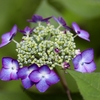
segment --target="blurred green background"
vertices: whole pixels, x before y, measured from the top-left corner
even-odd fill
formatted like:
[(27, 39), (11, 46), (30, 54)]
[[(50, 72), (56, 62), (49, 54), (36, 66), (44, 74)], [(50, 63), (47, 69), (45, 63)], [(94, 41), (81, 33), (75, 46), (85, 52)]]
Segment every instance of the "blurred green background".
[[(95, 61), (97, 66), (97, 70), (95, 71), (100, 71), (100, 42), (99, 44), (100, 38), (100, 0), (0, 0), (0, 36), (5, 33), (9, 31), (15, 23), (18, 27), (18, 28), (23, 29), (27, 24), (27, 26), (31, 26), (31, 24), (26, 21), (26, 20), (31, 18), (33, 14), (38, 14), (43, 16), (44, 17), (53, 16), (57, 16), (55, 17), (61, 16), (66, 20), (67, 24), (71, 26), (72, 21), (73, 22), (77, 22), (80, 26), (82, 29), (87, 30), (90, 34), (90, 38), (91, 42), (88, 42), (84, 40), (77, 37), (75, 41), (78, 48), (79, 48), (82, 50), (84, 50), (88, 48), (93, 48), (95, 53)], [(67, 96), (60, 82), (59, 83), (52, 86), (48, 89), (46, 93), (39, 93), (37, 89), (33, 86), (32, 88), (27, 90), (23, 89), (23, 88), (20, 81), (12, 81), (6, 82), (0, 81), (0, 100), (41, 100), (55, 100), (53, 99), (62, 100), (68, 100)], [(65, 77), (72, 95), (73, 100), (82, 100), (82, 98), (80, 94), (76, 84), (74, 80), (69, 74), (65, 74)], [(15, 45), (12, 41), (10, 44), (2, 48), (0, 48), (0, 60), (5, 56), (9, 56), (15, 58), (17, 58), (17, 54), (15, 50)], [(15, 38), (15, 40), (20, 41), (22, 36), (19, 32)], [(0, 68), (2, 67), (0, 62)]]

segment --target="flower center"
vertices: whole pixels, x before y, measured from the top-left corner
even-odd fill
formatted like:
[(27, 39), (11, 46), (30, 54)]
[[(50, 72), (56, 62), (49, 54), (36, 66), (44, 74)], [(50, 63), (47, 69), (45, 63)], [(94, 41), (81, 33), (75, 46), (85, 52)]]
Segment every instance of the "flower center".
[(12, 70), (14, 70), (14, 67), (11, 67)]
[(62, 34), (65, 32), (59, 30), (59, 29), (53, 27), (55, 26), (48, 24), (46, 25), (48, 26), (44, 26), (40, 25), (36, 27), (33, 31), (33, 32), (29, 37), (25, 36), (23, 36), (23, 38), (21, 39), (23, 39), (20, 43), (20, 45), (17, 45), (17, 49), (16, 50), (18, 53), (18, 61), (20, 64), (20, 66), (26, 65), (29, 64), (29, 65), (35, 63), (39, 65), (37, 66), (40, 66), (44, 64), (47, 64), (52, 70), (52, 68), (57, 66), (61, 66), (64, 61), (69, 62), (75, 55), (75, 50), (76, 46), (74, 42), (73, 34), (68, 31), (67, 32), (66, 34)]
[(42, 76), (42, 78), (45, 78), (45, 76)]
[(84, 65), (85, 63), (86, 62), (82, 62), (81, 65)]

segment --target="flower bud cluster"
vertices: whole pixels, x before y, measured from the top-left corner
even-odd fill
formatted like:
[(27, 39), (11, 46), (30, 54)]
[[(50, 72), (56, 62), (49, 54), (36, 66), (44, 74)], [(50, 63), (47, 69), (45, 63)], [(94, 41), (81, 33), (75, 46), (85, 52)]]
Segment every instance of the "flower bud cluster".
[[(21, 67), (22, 66), (27, 65), (35, 63), (40, 66), (44, 64), (46, 64), (52, 69), (57, 66), (61, 66), (63, 62), (68, 62), (68, 64), (71, 59), (72, 61), (72, 59), (75, 55), (75, 50), (76, 46), (74, 42), (74, 38), (72, 33), (68, 31), (67, 31), (65, 35), (64, 31), (60, 31), (60, 29), (59, 28), (55, 28), (53, 25), (49, 24), (46, 25), (48, 26), (44, 26), (40, 24), (33, 30), (33, 31), (31, 35), (27, 36), (23, 36), (22, 39), (22, 41), (17, 45), (17, 49), (16, 50), (18, 53), (18, 61)], [(56, 47), (59, 51), (60, 52), (55, 52)]]

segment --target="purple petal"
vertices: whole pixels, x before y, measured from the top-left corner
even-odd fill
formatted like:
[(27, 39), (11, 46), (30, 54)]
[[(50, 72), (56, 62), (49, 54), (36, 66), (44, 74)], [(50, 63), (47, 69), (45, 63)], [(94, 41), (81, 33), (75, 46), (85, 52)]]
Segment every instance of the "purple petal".
[(26, 32), (24, 33), (25, 35), (30, 34), (31, 30), (31, 28), (27, 26), (26, 26), (24, 30)]
[(40, 73), (37, 71), (33, 71), (29, 76), (30, 80), (36, 83), (40, 81), (41, 79)]
[(12, 58), (8, 57), (3, 57), (2, 60), (2, 66), (5, 68), (11, 68), (12, 62)]
[(50, 73), (48, 78), (46, 80), (47, 84), (50, 85), (54, 84), (60, 81), (59, 77), (57, 75), (54, 71), (50, 71), (52, 72)]
[(45, 72), (45, 74), (49, 74), (51, 71), (47, 65), (44, 65), (40, 67), (39, 71), (40, 73)]
[(38, 15), (34, 15), (33, 14), (32, 19), (27, 20), (28, 22), (32, 22), (36, 23), (40, 21), (41, 22), (47, 22), (48, 23), (50, 18), (53, 18), (51, 17), (43, 18), (42, 16)]
[(17, 60), (13, 59), (12, 60), (12, 65), (14, 66), (11, 66), (15, 68), (14, 69), (18, 70), (19, 68), (19, 64)]
[(79, 35), (78, 33), (78, 36), (88, 41), (90, 41), (89, 38), (89, 33), (87, 31), (83, 30), (81, 30)]
[(93, 49), (89, 49), (82, 52), (82, 62), (87, 62), (87, 63), (92, 61), (94, 57), (94, 54)]
[(18, 73), (19, 78), (24, 79), (28, 76), (29, 76), (29, 75), (33, 70), (37, 70), (38, 68), (39, 67), (35, 64), (32, 64), (32, 65), (28, 67), (24, 67), (19, 70)]
[(10, 38), (11, 38), (9, 31), (8, 33), (3, 34), (1, 38), (2, 42), (1, 41), (0, 47), (2, 47), (6, 45), (10, 42)]
[(27, 77), (26, 78), (21, 80), (24, 87), (25, 88), (27, 89), (33, 86), (34, 83)]
[(24, 30), (26, 32), (28, 32), (32, 29), (30, 27), (26, 26)]
[(23, 30), (18, 29), (19, 32), (24, 33), (26, 32)]
[(3, 67), (8, 69), (9, 67), (9, 69), (13, 67), (15, 69), (13, 70), (18, 70), (19, 68), (19, 66), (18, 61), (9, 57), (3, 57), (2, 60), (2, 65)]
[(72, 25), (72, 27), (77, 34), (81, 34), (79, 33), (81, 30), (77, 23), (73, 22)]
[(38, 15), (34, 15), (32, 18), (33, 21), (36, 22), (41, 21), (43, 19), (42, 16)]
[(24, 30), (19, 30), (21, 29), (17, 30), (25, 35), (31, 34), (34, 28), (32, 30), (30, 27), (26, 26)]
[(11, 69), (10, 71), (10, 69), (6, 69), (2, 68), (0, 72), (0, 78), (1, 80), (6, 81), (10, 80)]
[(37, 15), (33, 15), (31, 20), (30, 18), (28, 21), (28, 22), (32, 22), (37, 23), (38, 21), (42, 21), (43, 17), (42, 19), (42, 16)]
[(10, 77), (11, 80), (17, 80), (18, 79), (17, 70), (13, 72), (11, 72)]
[(75, 69), (77, 69), (82, 58), (81, 54), (80, 54), (76, 56), (72, 61)]
[(52, 16), (50, 17), (45, 18), (41, 21), (43, 22), (47, 22), (48, 23), (50, 21), (48, 20), (52, 18)]
[(84, 66), (85, 68), (88, 73), (93, 72), (95, 69), (96, 71), (96, 65), (93, 60), (91, 63), (87, 64), (85, 62)]
[(22, 79), (25, 79), (27, 77), (28, 67), (22, 67), (24, 68), (20, 68), (18, 72), (18, 77)]
[(62, 24), (64, 26), (66, 26), (66, 23), (62, 17), (58, 17), (58, 19), (61, 25)]
[(53, 17), (55, 21), (62, 25), (62, 26), (66, 26), (66, 23), (62, 17), (57, 17), (59, 18)]
[(1, 36), (2, 41), (0, 45), (0, 47), (2, 47), (8, 44), (12, 39), (15, 35), (17, 31), (17, 27), (18, 26), (14, 25), (11, 31), (2, 35), (2, 38)]
[(11, 37), (12, 36), (16, 34), (17, 32), (17, 26), (15, 24), (10, 32)]
[(29, 70), (33, 70), (31, 71), (35, 70), (39, 70), (37, 69), (39, 68), (37, 64), (33, 64), (29, 66)]
[(79, 64), (77, 67), (76, 69), (75, 67), (75, 70), (83, 73), (87, 72), (87, 70), (83, 65)]
[(96, 66), (93, 60), (92, 62), (88, 64), (84, 63), (83, 65), (80, 64), (77, 69), (74, 70), (84, 73), (88, 73), (93, 72), (96, 68)]
[(41, 92), (45, 92), (49, 87), (50, 86), (46, 83), (45, 79), (43, 79), (38, 83), (36, 84), (36, 88)]

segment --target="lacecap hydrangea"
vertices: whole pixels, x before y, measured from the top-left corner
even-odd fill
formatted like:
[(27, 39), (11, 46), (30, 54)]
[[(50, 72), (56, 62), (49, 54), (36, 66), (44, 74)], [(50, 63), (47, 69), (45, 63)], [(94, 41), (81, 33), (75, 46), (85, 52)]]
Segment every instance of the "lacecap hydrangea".
[[(14, 25), (10, 32), (4, 33), (1, 37), (1, 41), (0, 48), (6, 45), (11, 42), (13, 42), (16, 44), (17, 60), (10, 57), (3, 57), (2, 60), (2, 68), (0, 71), (0, 79), (4, 81), (15, 80), (21, 79), (23, 87), (27, 89), (31, 87), (35, 84), (36, 88), (41, 92), (45, 92), (50, 86), (59, 82), (60, 80), (59, 75), (58, 77), (57, 73), (53, 70), (59, 67), (65, 71), (65, 70), (70, 68), (70, 61), (72, 61), (74, 66), (75, 71), (78, 71), (84, 73), (88, 73), (93, 72), (96, 68), (96, 66), (94, 62), (94, 52), (92, 48), (90, 48), (81, 52), (79, 48), (76, 47), (75, 41), (74, 41), (76, 36), (77, 36), (87, 41), (90, 41), (89, 37), (90, 37), (88, 32), (80, 28), (77, 23), (73, 22), (71, 27), (68, 26), (62, 17), (57, 18), (53, 16), (46, 18), (42, 18), (44, 17), (38, 15), (34, 15), (33, 14), (32, 19), (26, 20), (34, 24), (38, 23), (36, 27), (29, 28), (31, 27), (26, 26), (24, 30), (20, 30), (17, 26), (18, 25)], [(17, 32), (19, 32), (23, 34), (22, 39), (19, 43), (14, 38)], [(54, 19), (54, 21), (58, 23), (58, 27), (56, 27), (50, 23), (50, 18)], [(77, 34), (75, 34), (71, 33), (73, 32)], [(46, 24), (41, 24), (44, 23)]]

